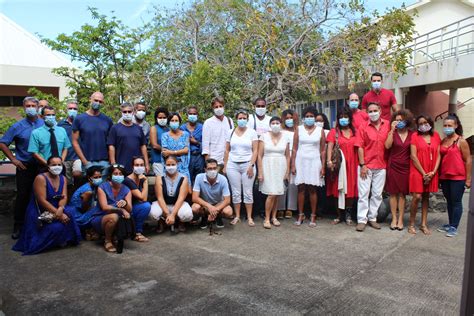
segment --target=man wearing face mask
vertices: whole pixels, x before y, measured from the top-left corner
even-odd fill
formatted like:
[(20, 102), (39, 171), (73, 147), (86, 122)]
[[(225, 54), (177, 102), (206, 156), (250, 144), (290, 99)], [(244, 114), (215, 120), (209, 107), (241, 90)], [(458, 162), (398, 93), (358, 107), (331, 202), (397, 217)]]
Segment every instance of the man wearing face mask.
[[(66, 159), (63, 163), (65, 167), (66, 177), (68, 181), (68, 186), (74, 185), (79, 183), (78, 181), (82, 175), (82, 164), (79, 158), (75, 152), (73, 148), (69, 148), (67, 154)], [(78, 106), (77, 101), (73, 100), (69, 100), (67, 104), (67, 118), (64, 119), (58, 122), (58, 126), (64, 128), (68, 136), (69, 140), (72, 145), (72, 125), (74, 120), (78, 113)], [(73, 191), (68, 188), (68, 192), (72, 193)]]
[(352, 93), (349, 95), (349, 99), (347, 103), (349, 107), (352, 112), (352, 124), (355, 129), (358, 130), (361, 125), (367, 124), (367, 123), (369, 119), (367, 112), (359, 109), (359, 97), (356, 93)]
[(44, 107), (49, 106), (49, 102), (47, 101), (48, 100), (42, 99), (38, 101), (38, 116), (41, 118), (43, 118), (43, 111)]
[[(134, 114), (132, 118), (132, 122), (142, 128), (142, 130), (146, 139), (147, 144), (149, 140), (150, 131), (151, 127), (149, 123), (145, 120), (147, 107), (145, 103), (143, 102), (136, 102), (134, 108)], [(123, 118), (120, 118), (118, 122), (119, 123), (123, 122)]]
[(188, 122), (182, 125), (181, 125), (180, 129), (189, 133), (190, 148), (190, 152), (189, 171), (191, 177), (190, 182), (193, 183), (195, 178), (198, 174), (203, 172), (204, 168), (204, 159), (201, 153), (202, 133), (203, 124), (198, 121), (198, 110), (196, 106), (190, 106), (187, 112)]
[(86, 169), (94, 165), (100, 166), (105, 169), (109, 167), (108, 156), (107, 138), (110, 128), (112, 127), (113, 123), (111, 119), (100, 111), (101, 108), (104, 102), (104, 95), (100, 92), (94, 92), (90, 98), (90, 108), (84, 113), (77, 115), (73, 122), (72, 144), (75, 151), (82, 163), (83, 168)]
[[(386, 176), (385, 142), (391, 127), (389, 122), (381, 118), (381, 110), (379, 105), (375, 103), (369, 103), (367, 108), (370, 121), (368, 124), (361, 126), (357, 133), (357, 138), (355, 144), (358, 148), (359, 167), (358, 188), (359, 193), (357, 223), (356, 230), (360, 232), (364, 231), (367, 224), (375, 229), (379, 229), (382, 227), (376, 222), (379, 208), (382, 202), (382, 193), (384, 188)], [(369, 194), (371, 195), (369, 201)]]
[(107, 144), (109, 147), (109, 160), (111, 164), (120, 164), (124, 166), (127, 173), (131, 173), (133, 170), (132, 161), (134, 156), (140, 156), (144, 157), (145, 163), (145, 170), (147, 174), (149, 170), (148, 154), (146, 147), (146, 140), (142, 130), (140, 127), (132, 122), (134, 112), (131, 103), (123, 103), (121, 106), (122, 118), (122, 122), (113, 125), (108, 135)]
[(224, 115), (224, 108), (225, 102), (223, 97), (215, 97), (211, 103), (214, 115), (210, 118), (206, 120), (203, 126), (202, 145), (202, 154), (205, 160), (211, 158), (217, 160), (220, 172), (222, 170), (224, 163), (224, 156), (226, 145), (226, 139), (229, 129), (233, 129), (234, 125), (232, 120)]
[(71, 148), (71, 144), (66, 131), (64, 128), (57, 126), (55, 111), (52, 107), (48, 106), (43, 108), (44, 124), (43, 126), (32, 131), (28, 146), (28, 150), (43, 168), (47, 166), (47, 160), (51, 157), (61, 157), (64, 162), (69, 148)]
[[(26, 114), (26, 118), (22, 119), (11, 126), (0, 139), (0, 148), (3, 152), (16, 168), (16, 197), (14, 211), (14, 227), (12, 235), (12, 239), (18, 239), (20, 231), (24, 221), (25, 212), (32, 190), (33, 182), (38, 172), (38, 165), (36, 161), (28, 151), (29, 140), (33, 130), (42, 126), (45, 122), (37, 116), (38, 105), (38, 100), (33, 97), (26, 97), (23, 101), (23, 107)], [(15, 154), (14, 156), (9, 147), (13, 141), (15, 144)]]
[(255, 110), (255, 114), (249, 116), (249, 121), (248, 119), (247, 127), (253, 129), (257, 132), (258, 137), (259, 137), (269, 131), (270, 131), (270, 122), (271, 116), (267, 115), (266, 100), (263, 98), (257, 98), (254, 102)]
[(391, 115), (391, 110), (395, 111), (394, 112), (399, 110), (399, 106), (397, 105), (397, 101), (392, 91), (382, 88), (383, 76), (380, 72), (376, 72), (371, 75), (371, 83), (372, 89), (363, 96), (362, 103), (362, 109), (367, 110), (368, 104), (373, 103), (377, 103), (381, 108), (381, 118), (385, 120), (390, 121)]

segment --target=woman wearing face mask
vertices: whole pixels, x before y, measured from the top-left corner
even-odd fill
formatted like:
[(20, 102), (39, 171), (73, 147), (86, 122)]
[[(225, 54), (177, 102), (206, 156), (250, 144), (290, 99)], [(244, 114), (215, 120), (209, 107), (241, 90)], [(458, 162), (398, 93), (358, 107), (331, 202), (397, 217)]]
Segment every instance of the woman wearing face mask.
[(94, 229), (101, 234), (105, 234), (105, 238), (104, 247), (107, 252), (116, 252), (117, 250), (112, 241), (112, 237), (116, 228), (120, 216), (129, 219), (131, 215), (132, 205), (131, 193), (127, 186), (123, 184), (125, 177), (125, 170), (122, 165), (114, 164), (109, 168), (107, 181), (103, 182), (99, 187), (97, 193), (98, 197), (99, 207), (93, 217), (91, 223)]
[(153, 220), (158, 221), (158, 227), (157, 232), (162, 233), (164, 224), (174, 227), (175, 223), (178, 222), (178, 231), (183, 232), (185, 231), (185, 223), (189, 222), (193, 219), (193, 215), (191, 207), (185, 200), (188, 193), (188, 180), (183, 174), (178, 172), (178, 158), (170, 154), (165, 160), (165, 175), (161, 177), (156, 176), (155, 185), (155, 193), (158, 201), (153, 202), (151, 207), (150, 216)]
[[(290, 171), (290, 178), (286, 189), (284, 194), (278, 197), (277, 208), (277, 218), (283, 218), (283, 216), (288, 219), (291, 219), (293, 215), (293, 211), (297, 211), (297, 197), (298, 191), (297, 187), (295, 183), (295, 177)], [(298, 114), (291, 109), (283, 110), (281, 121), (282, 129), (282, 133), (285, 134), (289, 141), (290, 159), (292, 154), (294, 134), (295, 130), (298, 125)]]
[(472, 160), (469, 145), (466, 140), (462, 137), (463, 131), (461, 123), (457, 115), (453, 113), (448, 115), (444, 120), (443, 126), (443, 130), (446, 137), (442, 140), (440, 150), (441, 155), (440, 178), (442, 191), (447, 201), (447, 206), (449, 223), (441, 226), (438, 231), (445, 233), (447, 237), (453, 237), (457, 235), (459, 223), (461, 219), (463, 209), (462, 202), (462, 198), (465, 187), (471, 188), (471, 178)]
[(130, 189), (132, 196), (132, 215), (134, 219), (136, 228), (136, 235), (134, 240), (140, 242), (145, 242), (150, 240), (143, 235), (143, 222), (147, 219), (150, 212), (151, 204), (147, 201), (148, 197), (148, 182), (145, 173), (145, 162), (143, 157), (134, 157), (132, 161), (133, 168), (133, 172), (124, 180), (124, 184)]
[[(413, 119), (411, 113), (407, 110), (400, 110), (392, 114), (391, 125), (391, 129), (385, 142), (385, 147), (389, 152), (385, 190), (390, 195), (389, 199), (392, 216), (392, 221), (390, 227), (391, 230), (403, 230), (403, 219), (405, 208), (406, 195), (409, 193), (410, 155), (410, 149), (412, 133), (410, 129)], [(397, 218), (397, 209), (399, 213)]]
[(329, 121), (327, 117), (324, 113), (318, 113), (316, 116), (315, 120), (315, 124), (317, 127), (321, 127), (324, 131), (326, 137), (327, 136), (330, 130), (330, 126)]
[(240, 110), (236, 112), (237, 126), (234, 130), (229, 130), (226, 141), (226, 150), (224, 156), (224, 164), (223, 173), (227, 175), (231, 188), (235, 212), (235, 217), (230, 224), (234, 225), (240, 222), (240, 215), (242, 194), (247, 214), (248, 225), (253, 227), (255, 224), (252, 217), (253, 197), (253, 185), (256, 171), (255, 167), (258, 151), (258, 137), (256, 131), (247, 127), (248, 117), (248, 112), (244, 110)]
[(310, 227), (316, 227), (317, 194), (316, 188), (324, 185), (325, 165), (325, 158), (326, 142), (325, 135), (322, 128), (315, 125), (315, 120), (317, 113), (315, 107), (307, 107), (303, 112), (303, 126), (298, 127), (294, 135), (293, 147), (291, 165), (291, 170), (295, 176), (295, 183), (298, 187), (298, 206), (299, 214), (295, 225), (300, 226), (303, 222), (305, 218), (304, 211), (304, 201), (306, 188), (309, 192), (311, 209), (311, 216)]
[(158, 108), (154, 114), (155, 121), (155, 125), (151, 127), (150, 132), (150, 144), (152, 148), (151, 152), (153, 172), (154, 172), (155, 176), (160, 176), (164, 174), (163, 167), (162, 146), (162, 136), (164, 133), (169, 131), (167, 124), (169, 113), (167, 109), (163, 108)]
[(61, 175), (63, 167), (61, 158), (57, 157), (50, 157), (47, 161), (48, 171), (37, 176), (34, 181), (33, 188), (33, 194), (28, 205), (26, 212), (25, 223), (21, 232), (20, 238), (12, 249), (21, 252), (25, 255), (36, 254), (55, 247), (62, 247), (68, 245), (77, 245), (81, 239), (80, 231), (73, 217), (65, 208), (67, 200), (67, 185), (65, 177)]
[[(327, 195), (336, 198), (344, 199), (344, 203), (339, 201), (337, 209), (338, 217), (333, 220), (333, 224), (337, 224), (344, 220), (347, 225), (352, 225), (352, 207), (354, 200), (358, 196), (357, 179), (357, 169), (358, 163), (355, 128), (352, 125), (352, 113), (350, 109), (346, 107), (339, 111), (337, 115), (336, 127), (330, 130), (327, 138), (328, 146), (328, 153), (327, 166), (329, 170), (334, 170), (335, 167), (330, 159), (334, 149), (335, 144), (337, 143), (344, 157), (345, 168), (339, 170), (336, 176), (326, 178)], [(340, 179), (339, 175), (345, 177)]]
[(258, 163), (260, 190), (262, 193), (267, 195), (265, 206), (265, 219), (263, 225), (265, 229), (270, 229), (272, 224), (275, 226), (280, 226), (280, 222), (276, 219), (278, 197), (284, 194), (285, 190), (285, 182), (287, 183), (289, 179), (290, 166), (289, 140), (286, 134), (282, 133), (280, 117), (272, 117), (270, 121), (270, 131), (264, 134), (260, 139), (260, 143), (258, 147)]
[(420, 229), (425, 235), (432, 234), (427, 225), (427, 220), (429, 201), (429, 196), (430, 192), (438, 192), (438, 170), (440, 163), (440, 144), (441, 140), (437, 132), (433, 130), (434, 123), (430, 117), (421, 115), (416, 118), (417, 133), (413, 133), (411, 140), (411, 158), (409, 184), (409, 190), (412, 195), (412, 201), (410, 209), (410, 218), (408, 230), (409, 234), (417, 234), (414, 226), (419, 202), (422, 201), (422, 215)]
[(190, 179), (189, 168), (189, 157), (190, 159), (189, 148), (190, 144), (189, 137), (189, 133), (180, 129), (179, 128), (181, 124), (182, 119), (178, 113), (171, 113), (168, 117), (168, 124), (170, 131), (163, 134), (162, 139), (162, 154), (164, 158), (172, 155), (178, 158), (178, 171), (182, 174), (188, 179)]

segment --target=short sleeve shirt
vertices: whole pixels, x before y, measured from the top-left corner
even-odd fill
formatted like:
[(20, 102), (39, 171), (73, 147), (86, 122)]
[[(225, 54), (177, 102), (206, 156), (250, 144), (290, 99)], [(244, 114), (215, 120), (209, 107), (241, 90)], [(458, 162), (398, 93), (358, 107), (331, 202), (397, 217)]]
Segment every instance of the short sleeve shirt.
[(0, 143), (2, 143), (8, 146), (13, 142), (15, 142), (15, 155), (17, 159), (23, 162), (28, 162), (32, 160), (32, 154), (28, 150), (29, 142), (31, 134), (33, 130), (40, 127), (44, 125), (44, 121), (42, 119), (38, 118), (33, 122), (25, 118), (13, 124), (5, 133), (0, 139)]
[(189, 130), (187, 124), (183, 124), (180, 128), (182, 130), (188, 132), (190, 137), (194, 137), (194, 139), (200, 144), (196, 144), (190, 143), (190, 150), (191, 154), (201, 154), (202, 149), (201, 148), (202, 138), (202, 134), (203, 124), (201, 123), (196, 123), (194, 131)]
[(391, 117), (391, 109), (392, 105), (397, 104), (396, 98), (391, 90), (384, 89), (382, 88), (378, 94), (372, 90), (371, 90), (364, 95), (362, 101), (362, 109), (366, 109), (368, 103), (374, 102), (379, 104), (381, 108), (381, 118), (390, 121)]
[[(28, 148), (28, 152), (33, 153), (39, 154), (43, 159), (47, 160), (52, 156), (51, 147), (51, 136), (50, 127), (44, 125), (39, 128), (32, 131), (30, 139)], [(66, 132), (64, 128), (57, 126), (53, 127), (58, 149), (58, 153), (60, 156), (63, 150), (71, 148), (71, 144)]]
[(86, 113), (81, 113), (75, 119), (72, 128), (73, 131), (79, 131), (80, 135), (79, 142), (82, 151), (88, 161), (99, 161), (108, 160), (108, 154), (107, 139), (109, 131), (113, 124), (112, 120), (109, 117), (102, 113), (97, 116), (90, 115)]
[[(87, 192), (92, 192), (93, 190), (90, 184), (91, 183), (85, 183), (85, 184), (78, 188), (73, 194), (69, 203), (70, 206), (73, 206), (79, 209), (83, 208), (82, 207), (82, 195)], [(92, 200), (91, 206), (96, 202), (96, 198)]]
[(377, 130), (372, 123), (365, 124), (357, 131), (356, 146), (364, 149), (364, 162), (368, 169), (385, 169), (386, 167), (385, 142), (387, 138), (388, 134), (390, 130), (390, 122), (383, 119), (382, 118), (380, 128)]
[(352, 118), (352, 124), (356, 130), (360, 128), (360, 126), (365, 125), (368, 123), (369, 119), (368, 115), (366, 111), (358, 110), (354, 111), (356, 112), (351, 112), (353, 113)]
[(146, 144), (146, 140), (142, 130), (138, 125), (134, 124), (127, 126), (121, 123), (119, 123), (112, 126), (109, 133), (107, 141), (107, 145), (111, 145), (115, 147), (115, 158), (117, 163), (124, 165), (127, 172), (130, 173), (132, 170), (132, 161), (134, 156), (141, 156), (141, 147)]
[(258, 136), (259, 137), (269, 131), (270, 131), (270, 123), (271, 117), (267, 115), (264, 116), (263, 120), (261, 120), (254, 114), (250, 114), (248, 120), (247, 127), (256, 131)]
[(229, 186), (227, 180), (223, 175), (219, 174), (218, 173), (216, 181), (212, 186), (209, 182), (205, 173), (197, 174), (195, 181), (193, 189), (194, 192), (200, 192), (200, 197), (209, 203), (215, 205), (223, 201), (224, 197), (230, 196)]
[(235, 130), (229, 130), (227, 135), (226, 140), (230, 145), (229, 160), (233, 162), (247, 162), (251, 160), (252, 156), (253, 142), (258, 140), (258, 137), (256, 131), (247, 127), (244, 133), (240, 136), (236, 134)]

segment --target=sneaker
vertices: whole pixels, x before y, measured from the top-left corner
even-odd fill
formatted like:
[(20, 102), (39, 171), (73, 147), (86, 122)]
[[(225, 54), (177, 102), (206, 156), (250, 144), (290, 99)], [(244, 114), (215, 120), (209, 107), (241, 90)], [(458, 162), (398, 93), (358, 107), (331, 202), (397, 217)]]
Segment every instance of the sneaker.
[(209, 226), (208, 225), (207, 215), (205, 215), (201, 217), (201, 221), (200, 226), (201, 229), (205, 229)]
[(453, 237), (457, 236), (458, 233), (456, 228), (454, 227), (449, 227), (449, 229), (447, 231), (446, 236), (449, 237)]
[(369, 220), (368, 225), (375, 229), (380, 230), (381, 228), (380, 224), (379, 224), (375, 221), (370, 221)]
[(439, 232), (443, 232), (442, 233), (448, 232), (448, 231), (450, 227), (450, 225), (449, 224), (445, 224), (437, 228), (438, 233)]
[(365, 230), (366, 224), (364, 223), (358, 223), (356, 227), (356, 231), (363, 232)]
[(224, 224), (221, 216), (217, 216), (216, 219), (216, 227), (219, 228), (223, 228), (224, 226)]

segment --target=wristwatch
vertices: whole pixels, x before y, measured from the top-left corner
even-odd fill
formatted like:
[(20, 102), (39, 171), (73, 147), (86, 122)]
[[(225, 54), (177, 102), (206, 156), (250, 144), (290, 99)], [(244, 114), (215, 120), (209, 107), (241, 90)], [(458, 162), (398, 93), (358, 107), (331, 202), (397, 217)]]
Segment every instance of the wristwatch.
[(361, 167), (365, 166), (365, 163), (362, 163), (358, 165)]

